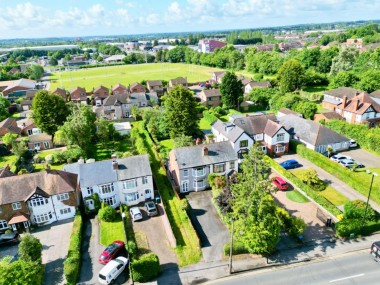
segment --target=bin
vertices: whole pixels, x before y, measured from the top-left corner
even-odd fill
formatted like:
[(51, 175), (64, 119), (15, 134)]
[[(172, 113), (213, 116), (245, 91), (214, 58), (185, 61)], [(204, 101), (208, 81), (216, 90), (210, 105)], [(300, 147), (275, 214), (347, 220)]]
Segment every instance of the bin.
[(161, 199), (160, 195), (156, 195), (155, 199), (155, 203), (161, 203)]

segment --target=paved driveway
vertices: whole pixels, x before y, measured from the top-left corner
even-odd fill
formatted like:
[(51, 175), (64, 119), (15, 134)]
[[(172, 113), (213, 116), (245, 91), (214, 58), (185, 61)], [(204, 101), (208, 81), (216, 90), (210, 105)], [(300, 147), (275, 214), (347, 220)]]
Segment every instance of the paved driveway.
[(211, 191), (203, 191), (199, 192), (192, 192), (187, 195), (187, 198), (192, 209), (192, 213), (194, 218), (193, 221), (196, 230), (201, 241), (203, 258), (205, 262), (219, 261), (223, 259), (223, 247), (229, 240), (230, 234), (226, 226), (220, 219), (212, 202), (212, 196)]
[(345, 154), (352, 157), (353, 159), (358, 161), (362, 163), (367, 167), (372, 168), (380, 168), (380, 157), (374, 154), (362, 149), (352, 149), (352, 150), (341, 152), (341, 154)]
[(15, 256), (17, 254), (18, 250), (18, 245), (14, 245), (10, 246), (1, 246), (0, 249), (0, 259), (1, 259), (6, 256)]

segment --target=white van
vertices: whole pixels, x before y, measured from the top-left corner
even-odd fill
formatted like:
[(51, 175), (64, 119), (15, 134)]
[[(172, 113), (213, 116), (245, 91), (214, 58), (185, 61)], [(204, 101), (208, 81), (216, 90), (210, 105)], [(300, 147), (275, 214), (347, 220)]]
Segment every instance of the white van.
[(126, 266), (128, 263), (128, 259), (120, 256), (106, 264), (99, 273), (98, 279), (99, 283), (104, 284), (109, 284), (113, 282), (124, 270)]

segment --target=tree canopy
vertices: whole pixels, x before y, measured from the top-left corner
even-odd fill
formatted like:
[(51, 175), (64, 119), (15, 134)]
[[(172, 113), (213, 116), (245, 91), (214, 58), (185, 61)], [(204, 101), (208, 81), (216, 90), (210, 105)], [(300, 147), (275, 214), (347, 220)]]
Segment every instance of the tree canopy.
[(237, 77), (235, 73), (232, 73), (228, 71), (224, 74), (220, 88), (221, 98), (223, 103), (223, 107), (226, 109), (238, 109), (240, 101), (241, 102), (242, 102), (243, 94), (243, 87), (242, 83)]
[(285, 93), (287, 92), (291, 92), (301, 88), (304, 83), (304, 79), (305, 73), (304, 69), (300, 62), (294, 59), (291, 59), (283, 64), (279, 70), (277, 74), (277, 78), (281, 92)]

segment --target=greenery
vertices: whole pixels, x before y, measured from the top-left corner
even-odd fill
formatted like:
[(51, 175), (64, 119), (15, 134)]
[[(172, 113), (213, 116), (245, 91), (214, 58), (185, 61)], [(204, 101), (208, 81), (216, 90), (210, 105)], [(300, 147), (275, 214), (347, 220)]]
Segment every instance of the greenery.
[(326, 185), (323, 180), (320, 179), (315, 169), (311, 168), (308, 168), (308, 169), (303, 170), (297, 175), (301, 180), (304, 183), (309, 186), (313, 189), (317, 191), (323, 191), (326, 187)]
[[(101, 220), (100, 223), (100, 244), (107, 246), (116, 240), (120, 240), (126, 242), (124, 228), (122, 219), (119, 213), (118, 212), (114, 220), (109, 222)], [(99, 213), (99, 215), (101, 211), (100, 209)]]
[[(245, 254), (249, 253), (249, 252), (245, 246), (244, 243), (238, 241), (234, 241), (233, 245), (232, 254), (234, 255)], [(229, 256), (230, 254), (230, 243), (226, 243), (223, 248), (223, 251), (225, 256)]]
[(16, 140), (18, 136), (17, 134), (11, 133), (6, 133), (2, 138), (3, 143), (7, 146), (11, 146)]
[(243, 87), (242, 83), (237, 77), (235, 73), (232, 73), (228, 71), (224, 74), (222, 81), (219, 88), (220, 90), (221, 96), (221, 100), (225, 109), (238, 109), (239, 107), (239, 103), (242, 101), (243, 97)]
[(112, 222), (115, 220), (116, 216), (116, 211), (114, 208), (107, 204), (106, 205), (103, 203), (101, 208), (98, 213), (98, 216), (101, 221), (108, 222)]
[(190, 91), (186, 88), (181, 85), (176, 85), (164, 96), (165, 112), (166, 123), (169, 130), (170, 136), (172, 138), (183, 135), (191, 135), (196, 132), (197, 128), (197, 120), (198, 122), (196, 107), (196, 103), (195, 99)]
[(30, 234), (25, 234), (21, 239), (19, 246), (19, 251), (20, 259), (25, 261), (28, 262), (33, 262), (39, 264), (43, 263), (42, 262), (42, 245), (40, 241), (36, 238)]
[(37, 264), (34, 262), (28, 262), (20, 259), (11, 263), (10, 260), (0, 260), (0, 285), (22, 285), (26, 284), (31, 285), (40, 285), (43, 283), (44, 267), (42, 264)]
[(365, 202), (361, 200), (352, 200), (344, 204), (344, 218), (347, 219), (363, 219), (365, 213), (365, 218), (366, 222), (369, 221), (374, 221), (376, 217), (376, 214), (372, 207), (369, 204), (367, 211), (365, 210), (366, 208), (366, 202)]
[(154, 109), (148, 109), (143, 111), (142, 116), (144, 127), (148, 129), (148, 130), (152, 136), (156, 141), (169, 138), (169, 130), (168, 125), (166, 120), (165, 111), (156, 107), (152, 108)]
[[(218, 119), (216, 116), (208, 111), (204, 110), (206, 111), (203, 111), (203, 120), (205, 121), (211, 126), (212, 123)], [(208, 128), (211, 129), (211, 128), (212, 127)]]
[(67, 257), (64, 263), (64, 275), (66, 280), (66, 284), (71, 285), (77, 284), (76, 283), (80, 273), (81, 255), (82, 231), (83, 224), (81, 215), (78, 210), (74, 220), (72, 231), (70, 238), (70, 242)]
[(299, 203), (306, 203), (311, 201), (308, 199), (297, 190), (295, 188), (294, 190), (286, 192), (286, 197), (290, 200)]
[(146, 282), (156, 277), (157, 277), (160, 272), (160, 266), (159, 259), (157, 255), (153, 253), (149, 253), (140, 257), (139, 259), (132, 262), (132, 268), (133, 280), (137, 282)]
[[(94, 193), (90, 195), (85, 197), (84, 200), (93, 200), (94, 204), (94, 208), (93, 212), (97, 214), (101, 207), (101, 204), (100, 199), (98, 193)], [(85, 206), (85, 212), (88, 216), (90, 213), (90, 211), (86, 205)]]
[(187, 136), (183, 135), (174, 138), (174, 148), (189, 146), (192, 146), (193, 144), (193, 140), (191, 136)]
[(301, 88), (304, 84), (304, 80), (305, 72), (303, 67), (299, 61), (293, 59), (283, 63), (277, 74), (277, 79), (279, 83), (280, 90), (282, 93), (291, 92)]
[[(6, 119), (6, 118), (10, 116), (9, 111), (8, 113), (8, 108), (10, 105), (10, 103), (6, 98), (0, 97), (0, 121), (2, 121)], [(1, 72), (0, 74), (1, 76)]]

